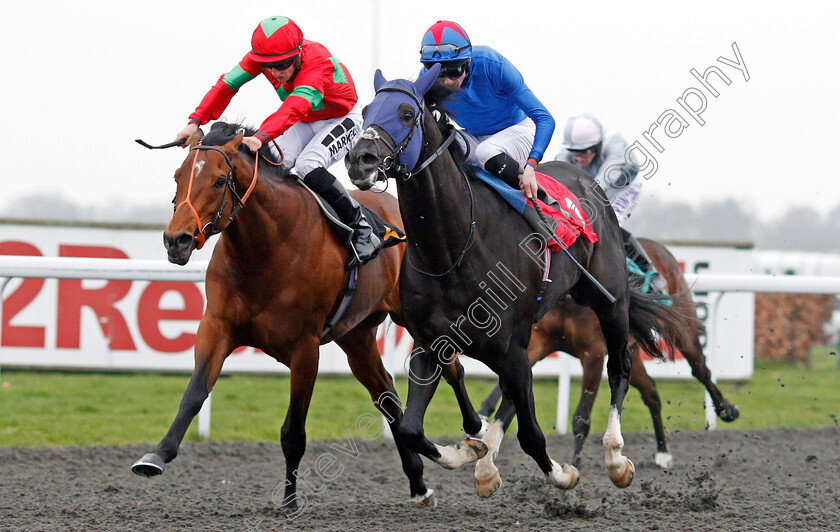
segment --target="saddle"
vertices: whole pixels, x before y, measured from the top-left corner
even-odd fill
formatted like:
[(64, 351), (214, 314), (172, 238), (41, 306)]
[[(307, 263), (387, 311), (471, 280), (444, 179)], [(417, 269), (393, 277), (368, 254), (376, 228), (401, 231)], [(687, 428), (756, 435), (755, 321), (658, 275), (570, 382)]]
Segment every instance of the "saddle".
[(597, 242), (598, 237), (575, 195), (566, 187), (549, 176), (538, 172), (536, 176), (539, 185), (545, 192), (550, 205), (538, 198), (536, 201), (543, 213), (548, 219), (548, 227), (543, 223), (531, 200), (527, 200), (520, 190), (516, 190), (500, 179), (492, 175), (481, 167), (475, 166), (475, 177), (488, 185), (495, 191), (512, 207), (523, 216), (532, 228), (545, 239), (550, 250), (556, 251), (562, 248), (552, 237), (553, 233), (565, 249), (575, 242), (580, 234), (591, 243)]
[[(360, 204), (365, 216), (373, 231), (379, 238), (382, 242), (381, 249), (393, 246), (406, 241), (406, 236), (400, 229), (387, 223), (374, 212), (364, 205)], [(348, 248), (352, 250), (352, 243), (353, 229), (341, 221), (333, 207), (314, 191), (308, 187), (301, 179), (297, 179), (298, 184), (307, 190), (313, 197), (339, 238)]]

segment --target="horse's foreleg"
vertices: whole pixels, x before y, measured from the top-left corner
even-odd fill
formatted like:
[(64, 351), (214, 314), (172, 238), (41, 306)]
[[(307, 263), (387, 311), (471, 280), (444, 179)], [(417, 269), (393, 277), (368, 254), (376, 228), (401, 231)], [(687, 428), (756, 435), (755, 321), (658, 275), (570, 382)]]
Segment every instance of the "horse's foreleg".
[(319, 337), (301, 338), (290, 353), (290, 399), (286, 417), (281, 429), (281, 444), (286, 464), (285, 494), (280, 501), (276, 487), (271, 499), (282, 508), (291, 512), (298, 508), (298, 499), (307, 500), (306, 495), (299, 496), (297, 492), (297, 480), (302, 477), (313, 492), (319, 488), (313, 488), (307, 477), (309, 470), (301, 473), (298, 469), (306, 447), (305, 423), (318, 370), (319, 350)]
[(657, 452), (655, 456), (655, 463), (662, 468), (669, 468), (673, 463), (673, 459), (667, 447), (667, 441), (661, 414), (661, 401), (654, 381), (647, 373), (641, 360), (638, 346), (634, 345), (632, 349), (633, 363), (631, 369), (630, 385), (638, 389), (643, 401), (650, 411), (654, 428), (657, 445)]
[(502, 399), (493, 421), (482, 439), (488, 447), (488, 451), (486, 455), (476, 462), (475, 473), (475, 481), (476, 493), (481, 497), (490, 497), (501, 487), (501, 479), (499, 471), (494, 462), (498, 454), (502, 440), (516, 413), (514, 403), (506, 396), (502, 396), (501, 388), (497, 386), (498, 392)]
[(387, 420), (401, 459), (403, 470), (409, 480), (411, 501), (415, 506), (436, 507), (436, 498), (433, 490), (427, 488), (423, 479), (423, 464), (420, 456), (407, 448), (399, 434), (399, 428), (403, 417), (402, 406), (391, 377), (385, 369), (376, 346), (375, 329), (356, 328), (352, 330), (336, 341), (348, 356), (348, 361), (353, 375), (369, 392), (374, 404)]
[(145, 455), (132, 466), (132, 471), (136, 474), (147, 477), (162, 474), (166, 463), (170, 462), (177, 456), (180, 444), (190, 424), (201, 408), (217, 380), (224, 361), (234, 347), (223, 325), (205, 316), (200, 323), (196, 340), (195, 353), (195, 368), (181, 401), (178, 412), (166, 435), (152, 452)]
[(723, 421), (728, 422), (733, 421), (739, 417), (739, 408), (726, 400), (721, 392), (712, 380), (711, 372), (706, 365), (700, 342), (696, 334), (691, 336), (689, 346), (680, 346), (680, 350), (692, 369), (692, 374), (698, 381), (702, 383), (709, 393), (714, 405), (716, 413)]
[(532, 384), (533, 380), (529, 361), (523, 348), (520, 353), (509, 351), (505, 360), (499, 369), (500, 384), (502, 388), (504, 396), (511, 399), (515, 407), (519, 427), (517, 435), (520, 445), (524, 452), (533, 458), (545, 476), (546, 481), (550, 484), (561, 489), (571, 489), (576, 485), (579, 479), (579, 474), (576, 468), (568, 464), (559, 464), (548, 456), (545, 437), (536, 420)]
[(443, 375), (447, 382), (452, 388), (455, 394), (463, 419), (463, 427), (466, 434), (476, 438), (482, 438), (488, 427), (488, 423), (480, 418), (469, 399), (464, 380), (464, 369), (457, 357), (450, 363), (443, 366)]
[(611, 392), (611, 403), (607, 428), (603, 438), (603, 443), (605, 450), (605, 459), (608, 476), (615, 485), (621, 488), (628, 487), (631, 483), (634, 475), (635, 469), (631, 461), (621, 454), (624, 442), (620, 425), (620, 416), (624, 398), (628, 390), (632, 360), (627, 344), (629, 329), (626, 305), (622, 314), (620, 305), (616, 304), (612, 308), (612, 314), (601, 318), (601, 328), (607, 344), (608, 357), (607, 364), (608, 379)]
[(486, 445), (479, 440), (467, 439), (453, 446), (442, 446), (435, 444), (425, 437), (423, 425), (425, 413), (439, 382), (443, 369), (434, 356), (421, 347), (414, 349), (409, 360), (409, 389), (405, 412), (399, 430), (399, 435), (410, 449), (432, 460), (447, 469), (453, 469), (467, 463), (471, 463), (483, 457), (487, 451)]

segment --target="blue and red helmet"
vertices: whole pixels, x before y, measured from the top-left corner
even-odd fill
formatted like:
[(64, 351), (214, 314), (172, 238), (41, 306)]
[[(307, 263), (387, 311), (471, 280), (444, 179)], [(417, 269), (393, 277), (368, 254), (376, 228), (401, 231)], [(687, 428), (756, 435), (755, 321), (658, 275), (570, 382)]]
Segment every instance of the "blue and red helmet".
[(432, 25), (422, 37), (420, 54), (422, 63), (431, 63), (461, 61), (467, 61), (471, 56), (471, 44), (468, 35), (460, 25), (454, 22), (441, 20)]

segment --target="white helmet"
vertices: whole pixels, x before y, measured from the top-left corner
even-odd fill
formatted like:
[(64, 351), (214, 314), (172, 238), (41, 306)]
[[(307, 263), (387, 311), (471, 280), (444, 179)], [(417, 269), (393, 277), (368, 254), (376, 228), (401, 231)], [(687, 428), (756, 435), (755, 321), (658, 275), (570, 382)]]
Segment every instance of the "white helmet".
[(584, 150), (592, 147), (602, 142), (603, 134), (601, 125), (597, 118), (588, 113), (581, 113), (571, 117), (567, 121), (564, 130), (564, 142), (563, 147), (569, 150)]

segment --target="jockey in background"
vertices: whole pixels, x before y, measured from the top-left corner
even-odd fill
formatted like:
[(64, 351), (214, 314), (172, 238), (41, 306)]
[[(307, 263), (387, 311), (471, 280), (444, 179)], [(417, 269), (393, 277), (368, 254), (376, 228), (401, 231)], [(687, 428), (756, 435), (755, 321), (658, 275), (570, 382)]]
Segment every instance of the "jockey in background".
[(552, 116), (526, 85), (520, 72), (501, 54), (488, 46), (472, 46), (468, 35), (459, 24), (449, 21), (438, 21), (429, 28), (422, 38), (420, 53), (423, 73), (439, 62), (442, 66), (435, 85), (430, 91), (433, 100), (438, 100), (463, 131), (466, 144), (459, 134), (458, 140), (467, 156), (467, 163), (478, 163), (492, 175), (501, 179), (511, 186), (522, 190), (527, 198), (536, 197), (538, 192), (535, 170), (551, 139), (555, 126)]
[[(639, 167), (632, 153), (630, 163), (624, 159), (628, 144), (623, 136), (615, 130), (605, 130), (596, 117), (588, 113), (582, 113), (568, 118), (564, 130), (563, 149), (556, 155), (555, 160), (568, 162), (581, 169), (596, 180), (603, 189), (615, 212), (620, 226), (627, 219), (638, 202), (644, 180), (636, 179)], [(626, 254), (651, 280), (651, 287), (665, 293), (667, 285), (640, 244), (634, 236), (622, 227), (621, 229)]]
[(245, 137), (242, 142), (255, 152), (267, 143), (278, 158), (277, 147), (282, 151), (285, 165), (296, 172), (306, 185), (325, 199), (335, 210), (343, 222), (354, 230), (353, 243), (355, 257), (351, 257), (349, 267), (357, 262), (364, 263), (376, 254), (381, 243), (372, 230), (360, 206), (327, 169), (349, 151), (361, 131), (362, 116), (354, 83), (346, 67), (321, 44), (304, 39), (301, 29), (287, 17), (271, 17), (261, 21), (251, 36), (251, 49), (230, 72), (222, 75), (190, 116), (188, 125), (176, 135), (176, 140), (189, 139), (201, 125), (220, 117), (240, 87), (261, 74), (268, 80), (283, 102), (279, 109), (267, 117), (253, 136)]

